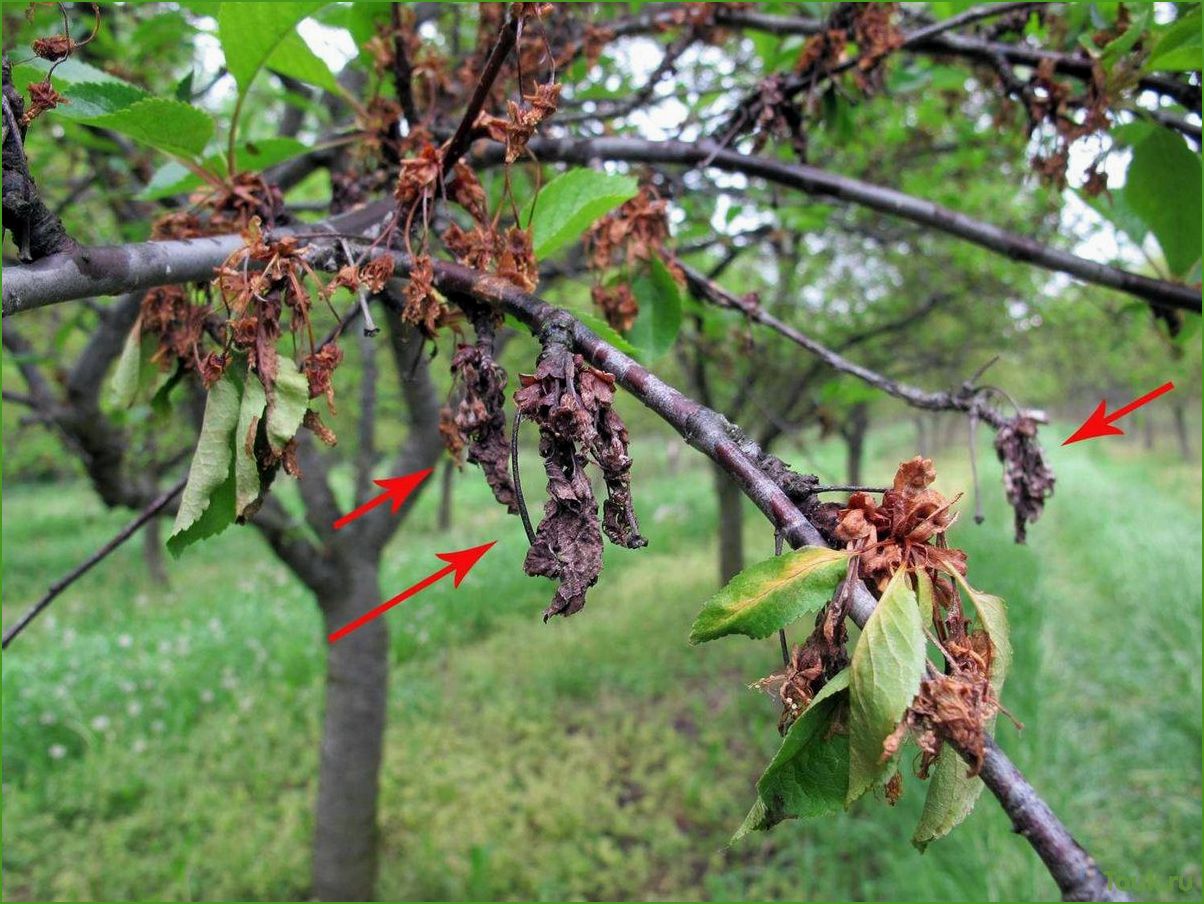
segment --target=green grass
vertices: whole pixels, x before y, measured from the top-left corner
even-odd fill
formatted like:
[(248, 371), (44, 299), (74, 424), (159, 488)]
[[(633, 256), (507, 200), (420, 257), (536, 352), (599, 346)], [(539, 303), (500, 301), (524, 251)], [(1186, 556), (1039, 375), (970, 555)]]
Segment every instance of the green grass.
[[(640, 552), (608, 550), (608, 567), (583, 614), (544, 626), (538, 619), (552, 585), (521, 575), (522, 529), (497, 509), (476, 473), (457, 483), (456, 527), (447, 535), (434, 531), (434, 493), (425, 495), (387, 554), (383, 589), (402, 588), (439, 566), (432, 553), (500, 539), (459, 590), (441, 584), (389, 615), (395, 664), (382, 788), (382, 899), (809, 899), (1049, 899), (1057, 891), (990, 797), (954, 835), (919, 854), (908, 843), (925, 789), (912, 779), (897, 808), (868, 798), (837, 819), (784, 825), (729, 848), (725, 844), (751, 803), (754, 781), (776, 746), (776, 715), (767, 699), (744, 686), (774, 668), (775, 644), (731, 638), (693, 649), (685, 641), (693, 615), (715, 585), (710, 472), (695, 462), (671, 476), (650, 441), (637, 450), (637, 501), (652, 547)], [(150, 586), (134, 542), (86, 577), (4, 655), (3, 871), (5, 899), (288, 899), (306, 895), (321, 695), (322, 643), (316, 608), (250, 530), (233, 530), (188, 552), (173, 568), (170, 591)], [(1200, 534), (1199, 469), (1090, 444), (1052, 451), (1059, 489), (1026, 548), (1013, 546), (994, 463), (985, 468), (986, 525), (960, 525), (955, 539), (969, 550), (971, 582), (1009, 599), (1016, 659), (1004, 700), (1026, 728), (1000, 727), (1000, 740), (1105, 870), (1164, 882), (1143, 898), (1198, 899), (1201, 837)], [(9, 486), (4, 499), (4, 623), (123, 522), (83, 491)], [(792, 458), (837, 479), (840, 449), (823, 444)], [(875, 437), (876, 476), (907, 445), (888, 431)], [(946, 490), (964, 486), (962, 450), (938, 457)], [(754, 515), (747, 525), (748, 556), (769, 553), (773, 537)], [(1187, 876), (1187, 893), (1165, 886), (1169, 876)]]

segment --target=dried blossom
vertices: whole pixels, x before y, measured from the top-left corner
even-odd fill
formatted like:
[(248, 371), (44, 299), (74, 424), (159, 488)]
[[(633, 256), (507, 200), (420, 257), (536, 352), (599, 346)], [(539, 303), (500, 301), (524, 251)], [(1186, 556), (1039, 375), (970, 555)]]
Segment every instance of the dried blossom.
[(230, 359), (227, 355), (211, 351), (201, 358), (197, 366), (198, 372), (206, 390), (210, 389), (223, 375)]
[(638, 194), (614, 211), (596, 221), (585, 234), (583, 238), (590, 265), (594, 270), (604, 270), (619, 258), (629, 267), (639, 261), (649, 261), (653, 256), (664, 257), (664, 244), (670, 235), (667, 212), (668, 202), (658, 198), (650, 187), (642, 186)]
[(404, 322), (417, 327), (427, 338), (432, 338), (436, 335), (439, 322), (443, 312), (443, 305), (436, 293), (433, 284), (433, 263), (428, 254), (414, 257), (404, 295), (405, 299), (401, 315)]
[(630, 285), (626, 283), (621, 283), (611, 286), (595, 285), (591, 290), (591, 296), (594, 303), (599, 308), (608, 324), (617, 331), (625, 333), (633, 326), (639, 313), (639, 305)]
[(316, 435), (321, 442), (330, 447), (337, 445), (337, 438), (334, 432), (323, 423), (319, 412), (307, 408), (303, 416), (302, 427), (309, 430)]
[(393, 256), (386, 252), (375, 257), (362, 267), (359, 274), (361, 285), (374, 295), (383, 292), (387, 281), (393, 277), (396, 265)]
[(853, 19), (853, 37), (858, 47), (857, 79), (860, 87), (867, 92), (879, 90), (882, 85), (881, 62), (903, 44), (903, 35), (895, 22), (898, 9), (898, 3), (867, 3), (857, 4)]
[(509, 164), (515, 162), (526, 150), (528, 143), (541, 123), (555, 112), (558, 107), (561, 83), (545, 83), (536, 85), (534, 94), (523, 96), (527, 106), (521, 106), (512, 101), (508, 101), (508, 118), (505, 131), (505, 162)]
[(496, 275), (529, 292), (536, 288), (539, 278), (538, 262), (533, 251), (532, 231), (521, 229), (517, 226), (512, 226), (506, 230), (497, 261)]
[(160, 346), (151, 359), (163, 368), (177, 361), (188, 369), (200, 362), (200, 348), (205, 332), (206, 323), (211, 312), (209, 306), (194, 304), (182, 286), (165, 286), (149, 290), (141, 302), (140, 315), (143, 333), (158, 337)]
[(57, 62), (71, 55), (77, 45), (68, 34), (57, 34), (51, 36), (37, 39), (33, 41), (32, 48), (36, 56), (51, 62)]
[(1045, 460), (1044, 453), (1037, 439), (1037, 422), (1027, 416), (1018, 416), (1000, 428), (996, 435), (995, 448), (999, 459), (1004, 465), (1003, 479), (1006, 496), (1014, 510), (1015, 524), (1015, 539), (1017, 543), (1025, 543), (1027, 523), (1037, 521), (1043, 510), (1045, 499), (1054, 493), (1055, 475)]
[(442, 154), (431, 144), (426, 142), (416, 156), (400, 161), (400, 172), (394, 195), (397, 201), (404, 206), (409, 207), (421, 201), (433, 198), (441, 174)]
[(858, 550), (862, 574), (882, 591), (899, 567), (965, 571), (965, 554), (960, 550), (931, 545), (933, 540), (941, 539), (957, 517), (950, 510), (956, 499), (948, 500), (930, 486), (936, 476), (931, 460), (917, 457), (900, 465), (891, 488), (884, 493), (879, 505), (869, 493), (859, 492), (851, 495), (845, 508), (839, 512), (835, 535), (851, 549)]
[(484, 224), (489, 220), (487, 197), (484, 189), (472, 168), (463, 161), (458, 161), (453, 168), (455, 178), (447, 187), (447, 197), (464, 208), (478, 224)]
[(58, 93), (48, 80), (41, 82), (33, 82), (29, 84), (30, 104), (21, 116), (19, 121), (22, 126), (27, 126), (45, 111), (70, 102), (69, 99)]
[(334, 342), (326, 344), (313, 353), (304, 357), (301, 364), (308, 383), (310, 399), (325, 396), (329, 410), (334, 414), (335, 408), (332, 374), (344, 358), (342, 351)]
[(848, 665), (847, 636), (844, 619), (839, 620), (836, 633), (830, 636), (825, 630), (826, 620), (821, 612), (814, 631), (803, 644), (795, 646), (791, 652), (790, 660), (782, 672), (775, 673), (757, 682), (753, 686), (766, 691), (780, 700), (783, 708), (779, 721), (779, 730), (784, 736), (793, 723), (807, 708), (813, 698), (831, 678)]
[(496, 258), (502, 253), (502, 238), (490, 224), (479, 225), (470, 230), (466, 231), (454, 222), (442, 234), (441, 239), (460, 264), (476, 270), (487, 271), (491, 269)]

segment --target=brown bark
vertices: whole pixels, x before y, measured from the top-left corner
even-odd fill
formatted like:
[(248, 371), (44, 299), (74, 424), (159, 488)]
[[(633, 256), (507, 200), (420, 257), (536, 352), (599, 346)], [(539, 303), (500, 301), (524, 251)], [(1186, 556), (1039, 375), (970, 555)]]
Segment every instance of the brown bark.
[[(378, 618), (329, 646), (315, 826), (312, 894), (320, 901), (363, 901), (373, 899), (378, 868), (378, 828), (376, 814), (387, 705), (388, 673), (388, 621)], [(344, 585), (331, 588), (318, 596), (327, 635), (380, 603), (379, 560), (367, 558), (353, 565)]]

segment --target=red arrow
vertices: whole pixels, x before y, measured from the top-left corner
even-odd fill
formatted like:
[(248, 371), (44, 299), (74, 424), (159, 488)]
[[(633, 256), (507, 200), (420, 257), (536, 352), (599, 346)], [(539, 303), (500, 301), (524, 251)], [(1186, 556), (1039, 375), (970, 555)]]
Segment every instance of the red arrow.
[(396, 514), (407, 498), (433, 470), (428, 469), (399, 477), (379, 479), (372, 481), (378, 486), (384, 488), (385, 492), (369, 500), (335, 521), (332, 526), (336, 530), (340, 529), (388, 500), (392, 499), (392, 512)]
[(1106, 402), (1102, 400), (1096, 409), (1078, 429), (1063, 442), (1063, 446), (1092, 438), (1111, 435), (1123, 435), (1124, 431), (1117, 427), (1113, 426), (1112, 422), (1121, 418), (1174, 389), (1174, 383), (1169, 381), (1163, 385), (1110, 414), (1106, 414)]
[(480, 558), (495, 545), (496, 540), (485, 544), (456, 552), (436, 554), (438, 558), (448, 563), (448, 565), (329, 635), (328, 639), (331, 644), (425, 589), (450, 574), (455, 573), (454, 586), (458, 588), (464, 578)]

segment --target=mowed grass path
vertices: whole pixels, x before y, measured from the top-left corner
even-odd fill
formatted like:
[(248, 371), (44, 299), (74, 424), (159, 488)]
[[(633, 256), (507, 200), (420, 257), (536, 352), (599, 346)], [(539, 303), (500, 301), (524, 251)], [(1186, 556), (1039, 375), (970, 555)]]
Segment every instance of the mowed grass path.
[[(426, 495), (389, 553), (384, 590), (393, 593), (439, 566), (432, 553), (501, 539), (459, 590), (441, 585), (390, 614), (395, 667), (382, 797), (382, 899), (811, 899), (1050, 899), (1057, 890), (989, 797), (962, 828), (921, 855), (908, 843), (925, 787), (913, 779), (897, 808), (870, 797), (831, 821), (789, 823), (729, 848), (725, 844), (751, 803), (755, 779), (776, 747), (776, 715), (768, 699), (745, 686), (775, 667), (776, 646), (734, 638), (691, 649), (685, 642), (691, 619), (715, 585), (709, 473), (695, 465), (671, 476), (647, 453), (637, 460), (637, 498), (652, 547), (636, 553), (608, 549), (608, 569), (582, 615), (545, 626), (538, 621), (551, 585), (521, 575), (522, 530), (498, 511), (475, 473), (458, 483), (456, 527), (449, 535), (434, 532), (434, 494)], [(315, 607), (249, 530), (232, 530), (177, 562), (170, 592), (149, 586), (134, 543), (81, 582), (4, 655), (4, 898), (285, 899), (307, 895), (308, 853), (321, 699), (322, 649)], [(1004, 700), (1026, 728), (1000, 727), (1002, 743), (1107, 870), (1148, 884), (1145, 899), (1199, 898), (1201, 807), (1199, 470), (1158, 458), (1115, 454), (1100, 444), (1052, 450), (1059, 490), (1027, 548), (1013, 546), (993, 463), (985, 472), (988, 524), (959, 526), (955, 540), (970, 552), (971, 582), (1009, 599), (1017, 658)], [(4, 616), (6, 624), (52, 579), (100, 543), (124, 517), (101, 512), (88, 494), (9, 486), (4, 496)], [(768, 529), (750, 518), (747, 546), (752, 560), (772, 547)], [(940, 485), (961, 490), (963, 452), (950, 451)], [(812, 464), (822, 471), (838, 452), (821, 448)]]

